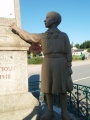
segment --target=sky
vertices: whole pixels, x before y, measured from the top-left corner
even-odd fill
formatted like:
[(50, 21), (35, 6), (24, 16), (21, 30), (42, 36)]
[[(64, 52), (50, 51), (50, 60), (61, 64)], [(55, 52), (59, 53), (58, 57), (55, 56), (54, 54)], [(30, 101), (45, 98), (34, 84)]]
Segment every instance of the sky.
[(20, 0), (20, 4), (21, 22), (21, 28), (31, 33), (42, 33), (46, 31), (47, 29), (46, 27), (45, 29), (44, 21), (47, 13), (51, 11), (54, 11), (59, 13), (62, 17), (62, 21), (60, 25), (58, 27), (61, 31), (67, 33), (68, 37), (69, 37), (70, 43), (79, 44), (80, 44), (88, 40), (90, 40), (90, 0)]

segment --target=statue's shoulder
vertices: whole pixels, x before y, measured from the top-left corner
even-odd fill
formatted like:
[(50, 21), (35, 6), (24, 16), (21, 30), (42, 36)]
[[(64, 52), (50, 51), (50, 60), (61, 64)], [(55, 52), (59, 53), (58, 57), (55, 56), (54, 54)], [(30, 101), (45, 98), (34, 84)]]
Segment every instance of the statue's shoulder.
[(67, 33), (60, 31), (61, 36), (67, 39), (68, 37)]
[(60, 31), (60, 32), (63, 36), (67, 36), (68, 35), (64, 32)]

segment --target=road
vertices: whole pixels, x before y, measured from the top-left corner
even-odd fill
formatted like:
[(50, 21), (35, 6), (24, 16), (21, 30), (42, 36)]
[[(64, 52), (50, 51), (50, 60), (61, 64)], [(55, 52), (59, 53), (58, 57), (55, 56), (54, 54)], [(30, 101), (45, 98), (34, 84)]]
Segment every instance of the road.
[(73, 72), (72, 77), (74, 83), (83, 85), (90, 86), (90, 64), (88, 64), (86, 65), (76, 66), (72, 67)]
[[(90, 86), (90, 59), (88, 60), (80, 61), (72, 62), (72, 68), (73, 72), (72, 77), (74, 83), (83, 85)], [(28, 65), (28, 77), (31, 78), (32, 76), (33, 79), (31, 80), (36, 79), (38, 79), (36, 78), (40, 79), (41, 69), (41, 65)]]

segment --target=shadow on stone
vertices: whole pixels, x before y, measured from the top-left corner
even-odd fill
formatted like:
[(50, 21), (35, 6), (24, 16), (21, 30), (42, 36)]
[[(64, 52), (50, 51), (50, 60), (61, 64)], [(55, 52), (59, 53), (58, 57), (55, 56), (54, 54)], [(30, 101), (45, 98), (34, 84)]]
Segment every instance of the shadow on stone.
[[(44, 115), (44, 114), (47, 110), (47, 106), (44, 102), (43, 104), (40, 104), (39, 109), (39, 115), (38, 120), (40, 120), (41, 116)], [(58, 113), (54, 111), (54, 116), (53, 120), (61, 120), (61, 112), (59, 115)]]
[(39, 99), (40, 93), (40, 82), (39, 84), (40, 79), (40, 75), (38, 74), (37, 74), (30, 76), (28, 79), (28, 91), (30, 91), (34, 96), (35, 97), (38, 99)]
[(22, 119), (23, 120), (39, 120), (37, 114), (37, 112), (38, 106), (36, 106), (29, 115)]

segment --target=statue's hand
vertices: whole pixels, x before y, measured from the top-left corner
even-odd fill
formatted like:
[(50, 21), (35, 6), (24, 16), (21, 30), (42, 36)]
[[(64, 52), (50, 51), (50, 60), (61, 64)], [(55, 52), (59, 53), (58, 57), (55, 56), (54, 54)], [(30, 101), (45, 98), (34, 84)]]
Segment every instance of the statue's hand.
[(9, 28), (14, 29), (17, 27), (16, 23), (12, 23), (13, 24), (9, 26), (11, 27)]
[(17, 34), (16, 31), (17, 26), (16, 23), (12, 23), (10, 26), (12, 32), (16, 34)]

